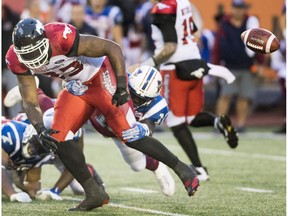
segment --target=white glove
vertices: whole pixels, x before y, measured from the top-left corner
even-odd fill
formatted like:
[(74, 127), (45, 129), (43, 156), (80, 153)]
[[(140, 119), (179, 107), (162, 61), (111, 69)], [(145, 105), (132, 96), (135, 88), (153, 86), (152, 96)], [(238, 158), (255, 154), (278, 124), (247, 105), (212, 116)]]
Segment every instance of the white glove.
[(138, 122), (136, 122), (133, 126), (133, 127), (122, 132), (122, 137), (123, 139), (129, 141), (127, 142), (132, 142), (141, 139), (146, 136), (149, 136), (150, 131), (148, 126), (146, 124)]
[(24, 192), (20, 192), (18, 193), (12, 194), (10, 197), (10, 201), (13, 202), (31, 202), (32, 200), (28, 194)]
[(35, 196), (36, 199), (41, 200), (56, 200), (60, 201), (64, 199), (63, 198), (57, 194), (52, 192), (53, 191), (47, 190), (41, 190), (37, 192)]

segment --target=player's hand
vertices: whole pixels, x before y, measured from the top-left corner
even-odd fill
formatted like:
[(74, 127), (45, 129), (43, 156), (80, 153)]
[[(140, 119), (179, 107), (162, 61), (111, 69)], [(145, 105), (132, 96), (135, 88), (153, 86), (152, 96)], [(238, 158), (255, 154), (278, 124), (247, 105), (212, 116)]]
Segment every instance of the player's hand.
[(55, 200), (60, 201), (64, 199), (60, 196), (60, 195), (56, 193), (51, 190), (41, 190), (37, 192), (35, 196), (36, 199), (41, 200)]
[(112, 98), (112, 104), (116, 105), (117, 107), (122, 105), (129, 101), (130, 97), (130, 96), (126, 88), (120, 87), (118, 87)]
[(57, 140), (50, 135), (60, 132), (52, 129), (48, 129), (43, 126), (39, 129), (36, 129), (39, 136), (39, 138), (43, 147), (47, 153), (54, 152), (56, 152), (57, 148), (58, 140)]
[(10, 197), (10, 201), (13, 202), (31, 202), (32, 200), (28, 194), (24, 192), (20, 192), (18, 193), (12, 194)]
[(141, 139), (146, 136), (149, 136), (150, 132), (149, 127), (145, 124), (138, 122), (136, 122), (133, 126), (133, 127), (122, 132), (122, 138), (128, 142), (132, 142)]

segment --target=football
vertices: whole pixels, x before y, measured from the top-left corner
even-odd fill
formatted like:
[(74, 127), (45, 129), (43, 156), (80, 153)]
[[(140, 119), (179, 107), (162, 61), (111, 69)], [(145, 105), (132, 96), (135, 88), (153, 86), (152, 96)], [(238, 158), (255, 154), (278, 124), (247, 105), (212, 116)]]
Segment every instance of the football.
[(241, 34), (241, 38), (246, 46), (253, 51), (257, 53), (268, 54), (273, 52), (279, 49), (280, 45), (279, 41), (275, 35), (271, 32), (265, 29), (261, 28), (252, 28), (245, 31)]

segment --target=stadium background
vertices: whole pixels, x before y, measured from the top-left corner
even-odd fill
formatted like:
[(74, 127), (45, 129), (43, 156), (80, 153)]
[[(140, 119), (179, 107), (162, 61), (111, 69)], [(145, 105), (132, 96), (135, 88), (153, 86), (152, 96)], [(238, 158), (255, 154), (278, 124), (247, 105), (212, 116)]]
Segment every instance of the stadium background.
[[(267, 54), (264, 74), (265, 74), (264, 78), (259, 79), (257, 95), (256, 99), (253, 103), (250, 116), (248, 119), (247, 126), (267, 126), (275, 128), (283, 124), (285, 117), (286, 104), (282, 97), (280, 87), (278, 83), (276, 71), (273, 71), (269, 66), (270, 57)], [(247, 0), (246, 2), (250, 4), (249, 14), (255, 15), (259, 18), (261, 27), (268, 29), (275, 33), (279, 32), (279, 24), (278, 20), (282, 10), (284, 0)], [(193, 2), (200, 12), (203, 22), (203, 28), (207, 28), (213, 30), (217, 27), (215, 25), (214, 16), (219, 12), (219, 8), (222, 6), (224, 11), (229, 13), (231, 2), (230, 0), (194, 0), (190, 2)], [(215, 91), (215, 85), (206, 85), (205, 108), (208, 110), (215, 111), (215, 105), (217, 98), (217, 94)], [(2, 2), (8, 5), (14, 12), (21, 13), (26, 4), (27, 0), (2, 0)], [(234, 105), (232, 102), (230, 114), (232, 118), (234, 122)]]

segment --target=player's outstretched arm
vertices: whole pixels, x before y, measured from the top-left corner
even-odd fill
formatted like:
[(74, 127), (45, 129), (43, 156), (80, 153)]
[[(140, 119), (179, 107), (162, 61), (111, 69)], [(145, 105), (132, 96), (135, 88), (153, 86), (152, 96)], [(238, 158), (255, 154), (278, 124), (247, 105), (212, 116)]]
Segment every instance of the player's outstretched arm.
[(24, 192), (21, 192), (17, 193), (14, 188), (11, 181), (8, 176), (6, 169), (8, 166), (9, 157), (7, 153), (2, 149), (2, 189), (2, 193), (9, 197), (11, 202), (30, 202), (32, 201), (28, 194)]

